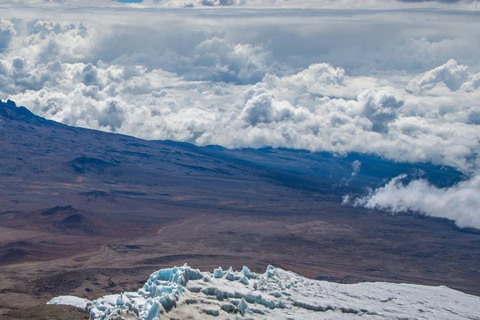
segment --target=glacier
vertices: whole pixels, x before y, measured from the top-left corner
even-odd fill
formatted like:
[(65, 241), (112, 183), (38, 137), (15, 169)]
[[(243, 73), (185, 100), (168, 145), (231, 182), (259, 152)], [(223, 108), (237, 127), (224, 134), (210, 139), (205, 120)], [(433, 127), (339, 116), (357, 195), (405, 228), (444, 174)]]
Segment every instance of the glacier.
[(63, 305), (71, 305), (85, 310), (90, 316), (90, 320), (116, 320), (141, 319), (149, 320), (172, 319), (355, 319), (430, 319), (447, 320), (461, 319), (480, 320), (480, 297), (470, 295), (442, 286), (437, 287), (420, 285), (379, 282), (345, 284), (309, 279), (289, 271), (269, 266), (263, 274), (252, 273), (246, 266), (240, 271), (235, 271), (231, 268), (225, 271), (218, 267), (213, 273), (193, 269), (186, 264), (180, 267), (162, 269), (153, 273), (141, 289), (136, 292), (127, 292), (105, 296), (93, 301), (71, 296), (60, 296), (53, 299), (46, 304)]

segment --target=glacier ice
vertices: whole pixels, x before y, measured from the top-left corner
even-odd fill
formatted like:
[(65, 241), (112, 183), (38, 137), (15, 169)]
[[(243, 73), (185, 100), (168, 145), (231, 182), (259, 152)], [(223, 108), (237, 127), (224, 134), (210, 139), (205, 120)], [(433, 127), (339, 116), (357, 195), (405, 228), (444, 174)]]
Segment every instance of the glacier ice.
[(163, 269), (153, 273), (141, 289), (137, 291), (105, 296), (93, 301), (70, 296), (54, 297), (48, 304), (64, 304), (79, 307), (90, 313), (90, 320), (137, 319), (155, 320), (166, 319), (210, 319), (358, 319), (440, 319), (450, 320), (461, 319), (480, 320), (480, 297), (473, 296), (442, 286), (436, 287), (406, 284), (396, 284), (380, 282), (374, 283), (342, 284), (305, 278), (292, 272), (269, 266), (263, 274), (252, 273), (246, 266), (238, 273), (231, 268), (225, 271), (218, 267), (211, 273), (185, 266)]
[(247, 313), (248, 309), (248, 305), (243, 297), (238, 306), (238, 309), (242, 316), (243, 316)]
[(221, 267), (220, 267), (216, 269), (215, 269), (213, 274), (214, 278), (218, 278), (216, 279), (223, 277), (223, 272)]

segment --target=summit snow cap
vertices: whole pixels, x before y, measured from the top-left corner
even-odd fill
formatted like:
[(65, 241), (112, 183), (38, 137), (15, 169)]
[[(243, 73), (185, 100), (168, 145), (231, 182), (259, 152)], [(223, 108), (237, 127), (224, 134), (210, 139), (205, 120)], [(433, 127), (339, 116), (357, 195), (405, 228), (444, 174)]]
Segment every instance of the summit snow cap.
[(480, 305), (480, 297), (472, 296), (444, 287), (433, 287), (407, 284), (377, 283), (342, 284), (305, 278), (292, 272), (269, 266), (264, 274), (252, 273), (246, 266), (239, 272), (230, 269), (224, 273), (220, 267), (213, 273), (205, 272), (185, 266), (163, 269), (152, 274), (143, 287), (139, 291), (106, 296), (91, 302), (87, 300), (69, 296), (58, 297), (51, 300), (48, 304), (65, 304), (84, 308), (90, 315), (90, 320), (109, 319), (143, 319), (150, 320), (175, 318), (214, 319), (289, 319), (293, 318), (306, 319), (401, 319), (407, 318), (438, 319), (478, 319), (478, 311), (475, 306)]

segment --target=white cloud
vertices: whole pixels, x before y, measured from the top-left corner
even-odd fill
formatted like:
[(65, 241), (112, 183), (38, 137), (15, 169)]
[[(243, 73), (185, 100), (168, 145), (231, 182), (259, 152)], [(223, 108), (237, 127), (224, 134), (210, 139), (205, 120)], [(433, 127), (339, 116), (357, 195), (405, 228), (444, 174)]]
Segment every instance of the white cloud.
[(11, 38), (16, 35), (16, 31), (14, 27), (13, 23), (8, 20), (2, 19), (0, 19), (0, 52), (4, 51), (9, 45)]
[(263, 45), (239, 44), (233, 44), (223, 39), (216, 37), (204, 40), (196, 46), (190, 55), (178, 58), (173, 64), (170, 60), (170, 65), (163, 67), (167, 70), (173, 71), (184, 76), (185, 79), (194, 80), (206, 80), (220, 82), (234, 82), (239, 84), (254, 83), (260, 81), (267, 72), (274, 70), (274, 61), (271, 52), (266, 51)]
[(450, 59), (448, 62), (427, 72), (420, 77), (411, 81), (409, 85), (412, 89), (417, 91), (428, 90), (432, 89), (435, 85), (441, 84), (445, 86), (452, 91), (455, 91), (461, 88), (463, 84), (467, 81), (470, 76), (468, 71), (468, 67), (463, 65), (459, 65), (454, 59)]
[(362, 163), (358, 160), (355, 160), (352, 164), (352, 171), (351, 178), (353, 178), (358, 175), (359, 171), (360, 173)]
[(354, 99), (363, 91), (370, 88), (380, 86), (375, 78), (366, 76), (356, 76), (354, 77), (345, 75), (345, 70), (339, 67), (335, 67), (327, 63), (316, 63), (309, 66), (305, 69), (295, 74), (279, 76), (272, 74), (267, 74), (262, 81), (268, 83), (271, 88), (281, 88), (277, 93), (281, 96), (287, 96), (287, 93), (296, 94), (300, 93), (309, 95), (334, 97), (350, 99)]
[(434, 217), (446, 218), (454, 221), (460, 227), (468, 227), (480, 229), (480, 216), (479, 212), (480, 204), (480, 199), (478, 195), (480, 191), (480, 175), (475, 175), (470, 179), (459, 183), (452, 187), (443, 189), (433, 186), (424, 180), (415, 180), (405, 185), (401, 180), (407, 177), (403, 175), (393, 179), (383, 187), (376, 190), (369, 195), (355, 200), (354, 204), (371, 208), (388, 210), (394, 213), (415, 211)]
[(384, 133), (388, 132), (388, 124), (397, 117), (398, 109), (404, 104), (403, 99), (396, 96), (393, 92), (385, 91), (365, 90), (358, 97), (358, 101), (361, 105), (362, 110), (361, 115), (369, 119), (372, 123), (371, 130), (375, 132)]
[(307, 116), (308, 111), (303, 108), (296, 108), (291, 106), (289, 102), (276, 100), (274, 94), (269, 89), (267, 85), (262, 83), (257, 83), (254, 87), (250, 89), (245, 93), (244, 104), (240, 114), (240, 119), (244, 120), (249, 126), (256, 126), (262, 123), (281, 122), (286, 122), (290, 121), (295, 122), (304, 121)]

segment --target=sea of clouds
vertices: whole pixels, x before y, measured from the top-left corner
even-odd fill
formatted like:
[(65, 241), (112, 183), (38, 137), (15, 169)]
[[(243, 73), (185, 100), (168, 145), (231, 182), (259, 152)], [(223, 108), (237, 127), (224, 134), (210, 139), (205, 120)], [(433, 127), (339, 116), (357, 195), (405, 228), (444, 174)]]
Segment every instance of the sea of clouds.
[(405, 2), (395, 1), (222, 1), (147, 1), (142, 4), (123, 5), (113, 1), (6, 1), (0, 7), (0, 99), (11, 99), (44, 117), (71, 125), (127, 134), (147, 139), (169, 139), (203, 145), (215, 144), (233, 148), (270, 146), (333, 152), (342, 154), (354, 151), (374, 154), (398, 161), (423, 162), (452, 166), (464, 172), (468, 180), (448, 189), (437, 189), (423, 180), (404, 185), (399, 178), (353, 203), (374, 208), (386, 208), (395, 212), (412, 210), (455, 220), (460, 226), (480, 228), (479, 195), (480, 83), (480, 12), (476, 1)]

